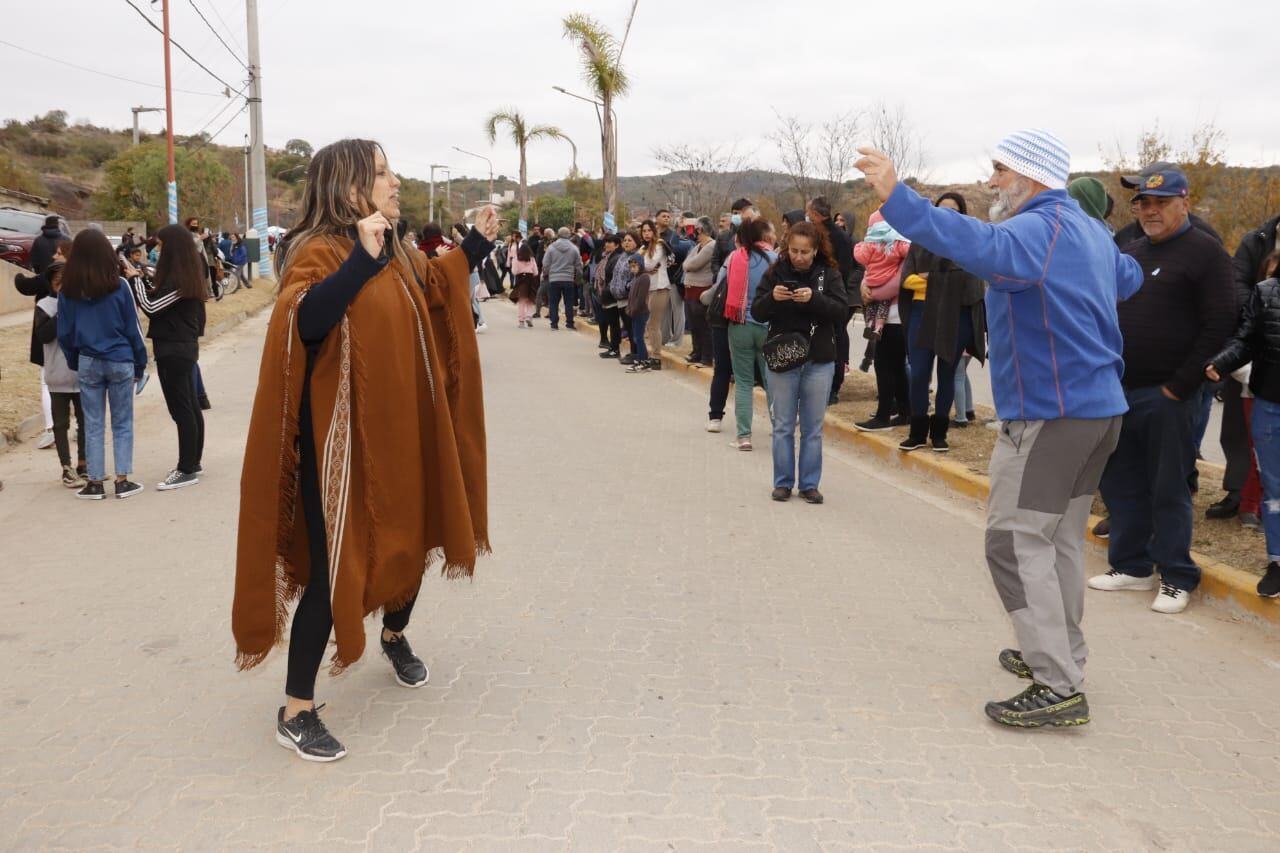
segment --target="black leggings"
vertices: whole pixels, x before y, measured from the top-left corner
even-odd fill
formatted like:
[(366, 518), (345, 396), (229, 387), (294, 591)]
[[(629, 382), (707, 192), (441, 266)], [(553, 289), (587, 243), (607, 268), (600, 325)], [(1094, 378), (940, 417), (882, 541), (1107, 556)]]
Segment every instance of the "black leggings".
[(606, 343), (611, 351), (618, 352), (621, 345), (621, 309), (616, 305), (611, 306), (602, 306), (600, 310), (600, 320), (601, 342)]
[(158, 376), (169, 413), (177, 426), (178, 438), (178, 460), (176, 468), (183, 473), (193, 474), (202, 462), (205, 424), (198, 400), (195, 375), (195, 362), (189, 359), (174, 357), (157, 357), (156, 362)]
[(906, 364), (906, 338), (901, 323), (890, 324), (886, 323), (883, 327), (881, 336), (876, 346), (874, 361), (878, 403), (876, 413), (878, 417), (888, 419), (895, 415), (908, 416), (912, 414), (909, 401), (909, 385)]
[(61, 465), (65, 467), (71, 466), (69, 441), (70, 412), (74, 409), (76, 424), (77, 464), (83, 464), (85, 459), (85, 443), (84, 418), (79, 393), (50, 392), (55, 444)]
[[(286, 687), (286, 694), (294, 699), (313, 700), (315, 683), (332, 628), (327, 551), (320, 494), (314, 452), (309, 446), (314, 441), (304, 438), (301, 465), (300, 494), (311, 559), (311, 568), (309, 581), (294, 613), (290, 634)], [(383, 625), (388, 631), (402, 632), (407, 625), (417, 596), (397, 611), (384, 613)]]

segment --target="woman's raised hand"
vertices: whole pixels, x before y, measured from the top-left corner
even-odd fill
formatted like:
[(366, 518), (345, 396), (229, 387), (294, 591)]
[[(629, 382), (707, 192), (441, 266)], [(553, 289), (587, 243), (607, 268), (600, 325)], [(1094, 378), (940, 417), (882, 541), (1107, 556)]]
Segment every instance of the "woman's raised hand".
[(499, 228), (498, 216), (496, 211), (492, 205), (487, 205), (477, 214), (474, 226), (479, 233), (487, 240), (491, 242), (496, 238)]
[(389, 220), (380, 212), (375, 213), (357, 223), (357, 233), (361, 244), (370, 257), (377, 258), (381, 255), (383, 248), (385, 231), (391, 227)]

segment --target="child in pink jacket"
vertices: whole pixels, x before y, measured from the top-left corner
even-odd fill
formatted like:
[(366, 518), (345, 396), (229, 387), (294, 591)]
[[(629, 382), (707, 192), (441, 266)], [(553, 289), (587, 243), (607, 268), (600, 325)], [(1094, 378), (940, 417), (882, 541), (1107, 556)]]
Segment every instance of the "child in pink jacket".
[(910, 247), (910, 242), (892, 228), (877, 209), (869, 218), (865, 239), (854, 246), (854, 257), (866, 270), (863, 282), (871, 293), (871, 299), (864, 305), (865, 337), (878, 339), (890, 314), (891, 306), (896, 303), (901, 281), (901, 267)]

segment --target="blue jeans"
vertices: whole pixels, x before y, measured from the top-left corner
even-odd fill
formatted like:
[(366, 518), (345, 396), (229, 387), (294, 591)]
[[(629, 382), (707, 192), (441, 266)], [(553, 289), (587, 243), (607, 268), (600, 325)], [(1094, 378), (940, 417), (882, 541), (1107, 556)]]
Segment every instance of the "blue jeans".
[(1194, 425), (1193, 439), (1195, 452), (1198, 454), (1207, 430), (1216, 393), (1223, 388), (1223, 383), (1209, 383), (1205, 382), (1198, 391), (1197, 406), (1196, 419)]
[(971, 383), (967, 375), (967, 370), (973, 356), (966, 354), (961, 356), (954, 380), (954, 400), (955, 418), (957, 422), (967, 422), (967, 412), (972, 411), (974, 406)]
[(800, 431), (799, 467), (799, 491), (817, 489), (822, 474), (822, 427), (834, 369), (833, 362), (818, 364), (807, 362), (799, 368), (780, 374), (767, 369), (772, 430), (773, 486), (792, 489), (796, 484), (796, 462), (795, 433), (798, 420)]
[(1190, 557), (1193, 509), (1188, 477), (1193, 461), (1193, 430), (1199, 400), (1193, 395), (1190, 400), (1176, 401), (1165, 398), (1159, 386), (1125, 389), (1129, 410), (1123, 417), (1119, 442), (1108, 462), (1101, 481), (1101, 494), (1110, 513), (1111, 531), (1108, 547), (1110, 565), (1121, 573), (1146, 578), (1158, 569), (1164, 582), (1189, 592), (1199, 586), (1200, 570)]
[(134, 364), (128, 362), (109, 362), (80, 355), (78, 369), (82, 405), (85, 419), (87, 477), (94, 482), (105, 481), (105, 421), (108, 402), (110, 406), (114, 463), (114, 472), (118, 478), (132, 472), (133, 429)]
[(1262, 518), (1268, 561), (1280, 561), (1280, 404), (1254, 397), (1251, 427), (1263, 491), (1263, 505)]
[(564, 301), (566, 328), (574, 328), (574, 305), (576, 298), (576, 284), (572, 281), (551, 281), (549, 285), (549, 316), (551, 328), (557, 328), (559, 323), (559, 302)]
[(924, 303), (917, 301), (913, 306), (908, 320), (907, 333), (909, 372), (909, 393), (912, 416), (923, 417), (929, 412), (929, 387), (933, 377), (935, 360), (937, 365), (937, 385), (934, 401), (934, 414), (939, 417), (947, 417), (953, 403), (955, 391), (955, 373), (960, 353), (973, 345), (973, 329), (971, 315), (967, 312), (962, 312), (958, 323), (956, 352), (944, 354), (940, 358), (930, 347), (923, 347), (916, 344), (924, 313)]
[(633, 359), (637, 362), (647, 360), (649, 356), (645, 340), (644, 333), (650, 316), (647, 312), (640, 315), (631, 317), (630, 337), (631, 335)]

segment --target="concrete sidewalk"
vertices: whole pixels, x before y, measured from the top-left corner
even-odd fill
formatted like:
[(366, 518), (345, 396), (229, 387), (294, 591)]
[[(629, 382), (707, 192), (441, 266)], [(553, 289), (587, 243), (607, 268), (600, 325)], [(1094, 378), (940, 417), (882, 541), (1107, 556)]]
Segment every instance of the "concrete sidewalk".
[(307, 765), (273, 743), (274, 712), (282, 698), (284, 650), (250, 674), (235, 673), (229, 627), (239, 471), (265, 313), (212, 343), (201, 360), (213, 400), (202, 484), (162, 495), (153, 486), (172, 464), (177, 442), (158, 393), (141, 398), (135, 467), (149, 491), (126, 502), (80, 503), (58, 484), (48, 455), (26, 449), (0, 456), (1, 641), (6, 667), (0, 713), (0, 818), (5, 848), (570, 850), (1127, 849), (1271, 851), (1280, 832), (1280, 740), (1271, 710), (1280, 686), (1274, 642), (1206, 607), (1171, 618), (1149, 612), (1147, 594), (1089, 595), (1091, 726), (1072, 731), (1010, 732), (986, 721), (981, 703), (1022, 689), (994, 658), (1012, 636), (983, 562), (981, 518), (975, 504), (946, 496), (925, 481), (828, 442), (823, 507), (771, 503), (767, 428), (760, 411), (755, 454), (730, 450), (728, 434), (705, 434), (705, 385), (676, 375), (627, 375), (570, 333), (515, 329), (512, 309), (487, 303), (490, 331), (480, 339), (486, 382), (494, 553), (470, 584), (428, 580), (408, 633), (434, 674), (418, 692), (396, 687), (386, 662), (370, 655), (338, 680), (321, 675), (317, 697), (350, 755), (334, 765)]

